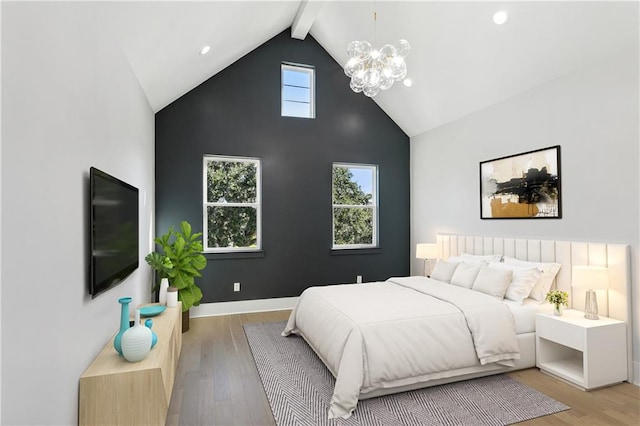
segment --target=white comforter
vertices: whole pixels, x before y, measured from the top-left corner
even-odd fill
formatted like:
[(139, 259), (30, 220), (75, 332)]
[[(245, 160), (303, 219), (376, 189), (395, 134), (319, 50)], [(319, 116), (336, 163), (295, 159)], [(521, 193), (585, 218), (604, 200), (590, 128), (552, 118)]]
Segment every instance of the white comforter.
[(447, 371), (498, 362), (507, 365), (520, 358), (513, 317), (508, 307), (492, 296), (422, 277), (404, 277), (376, 283), (311, 287), (303, 292), (282, 335), (301, 334), (337, 378), (329, 412), (329, 418), (343, 417), (348, 418), (356, 407), (359, 396), (377, 389), (410, 385), (447, 376)]

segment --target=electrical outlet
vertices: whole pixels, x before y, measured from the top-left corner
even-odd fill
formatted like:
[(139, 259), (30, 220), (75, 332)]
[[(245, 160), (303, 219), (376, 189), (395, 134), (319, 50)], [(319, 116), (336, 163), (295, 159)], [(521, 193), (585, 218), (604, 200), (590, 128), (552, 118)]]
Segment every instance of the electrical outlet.
[(234, 292), (240, 292), (240, 284), (239, 282), (235, 282), (234, 285)]
[(357, 275), (356, 282), (358, 283), (362, 283), (362, 275)]

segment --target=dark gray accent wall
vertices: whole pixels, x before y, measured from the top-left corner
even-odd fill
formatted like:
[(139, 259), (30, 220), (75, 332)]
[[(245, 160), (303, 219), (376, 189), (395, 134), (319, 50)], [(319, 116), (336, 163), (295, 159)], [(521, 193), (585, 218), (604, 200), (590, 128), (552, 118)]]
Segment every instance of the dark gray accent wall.
[[(290, 30), (286, 30), (166, 107), (156, 114), (156, 231), (160, 235), (171, 225), (179, 226), (180, 220), (188, 220), (195, 230), (202, 231), (202, 180), (203, 155), (210, 154), (258, 157), (262, 159), (262, 230), (263, 252), (260, 256), (247, 258), (223, 258), (207, 253), (208, 265), (198, 282), (204, 293), (203, 302), (211, 302), (297, 296), (308, 286), (355, 282), (356, 275), (363, 275), (365, 282), (409, 274), (410, 252), (409, 138), (372, 100), (352, 92), (340, 65), (309, 35), (304, 41), (290, 39)], [(332, 235), (331, 178), (332, 162), (351, 162), (379, 165), (379, 250), (338, 255), (331, 253)], [(312, 65), (316, 71), (316, 119), (280, 117), (280, 68), (282, 61)], [(233, 282), (241, 282), (241, 292), (233, 293)]]

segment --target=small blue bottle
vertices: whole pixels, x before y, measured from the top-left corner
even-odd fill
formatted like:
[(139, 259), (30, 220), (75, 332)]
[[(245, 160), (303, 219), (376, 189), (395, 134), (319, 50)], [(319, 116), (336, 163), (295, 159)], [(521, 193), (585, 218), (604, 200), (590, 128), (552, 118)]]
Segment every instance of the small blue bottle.
[(117, 352), (122, 356), (122, 352), (121, 343), (122, 335), (130, 328), (129, 319), (129, 304), (133, 299), (130, 297), (124, 297), (117, 300), (121, 305), (121, 314), (120, 329), (119, 333), (115, 336), (114, 343), (114, 347)]
[(151, 330), (152, 334), (152, 338), (151, 349), (155, 346), (158, 340), (158, 338), (156, 334), (152, 329), (153, 324), (153, 320), (151, 319), (147, 319), (145, 322), (145, 326)]

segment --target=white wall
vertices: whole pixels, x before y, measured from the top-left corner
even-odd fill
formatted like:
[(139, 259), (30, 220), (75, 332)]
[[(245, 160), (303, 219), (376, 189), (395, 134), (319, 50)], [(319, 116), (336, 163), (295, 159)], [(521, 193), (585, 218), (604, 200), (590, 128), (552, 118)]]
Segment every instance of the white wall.
[[(132, 295), (135, 305), (150, 300), (150, 273), (143, 260), (150, 247), (150, 227), (154, 201), (154, 115), (126, 60), (108, 30), (100, 11), (103, 5), (92, 3), (2, 3), (2, 271), (2, 406), (2, 424), (72, 424), (77, 423), (78, 378), (119, 326), (120, 306), (117, 298)], [(87, 294), (87, 225), (88, 169), (95, 166), (140, 188), (140, 266), (124, 283), (92, 300)]]
[[(633, 294), (635, 382), (639, 383), (640, 359), (640, 305), (639, 252), (640, 246), (639, 223), (639, 116), (638, 47), (611, 57), (607, 60), (550, 82), (523, 94), (411, 139), (412, 244), (434, 241), (437, 232), (487, 236), (503, 236), (625, 243), (631, 245)], [(481, 220), (479, 209), (479, 162), (553, 145), (561, 145), (561, 167), (563, 218), (559, 220)], [(421, 273), (422, 263), (414, 259), (411, 272)]]
[[(0, 424), (2, 417), (2, 340), (0, 336)], [(0, 171), (0, 241), (2, 241), (2, 200), (2, 174)], [(0, 308), (2, 307), (2, 244), (0, 243)], [(0, 133), (0, 166), (2, 163), (2, 136)], [(0, 101), (0, 129), (2, 129), (2, 106)], [(0, 335), (1, 337), (2, 323), (2, 315), (0, 315)], [(0, 3), (0, 22), (2, 22), (2, 6)], [(2, 99), (2, 85), (0, 81), (0, 99)], [(2, 31), (0, 31), (0, 47), (2, 44)], [(0, 71), (2, 68), (1, 54), (0, 55)]]

